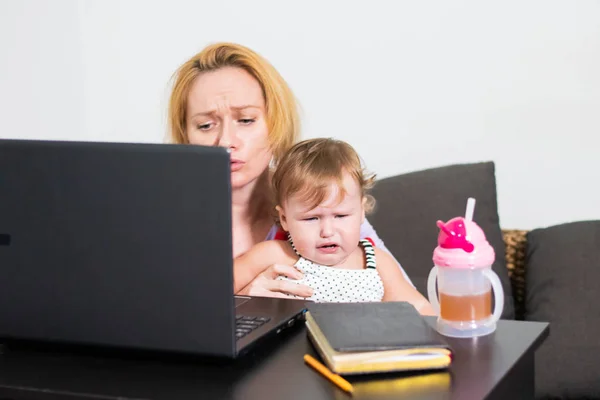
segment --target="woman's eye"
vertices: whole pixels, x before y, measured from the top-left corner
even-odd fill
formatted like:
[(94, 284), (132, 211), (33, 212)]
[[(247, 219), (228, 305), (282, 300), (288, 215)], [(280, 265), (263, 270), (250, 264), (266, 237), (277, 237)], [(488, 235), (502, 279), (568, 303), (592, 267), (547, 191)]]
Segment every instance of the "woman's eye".
[(313, 221), (317, 220), (317, 217), (307, 217), (309, 218), (305, 218), (302, 220), (307, 221)]
[(249, 125), (256, 121), (254, 120), (256, 119), (252, 119), (249, 118), (245, 119), (239, 119), (238, 122), (243, 125)]
[(205, 131), (210, 129), (212, 127), (212, 123), (208, 123), (204, 124), (201, 124), (197, 125), (197, 129)]

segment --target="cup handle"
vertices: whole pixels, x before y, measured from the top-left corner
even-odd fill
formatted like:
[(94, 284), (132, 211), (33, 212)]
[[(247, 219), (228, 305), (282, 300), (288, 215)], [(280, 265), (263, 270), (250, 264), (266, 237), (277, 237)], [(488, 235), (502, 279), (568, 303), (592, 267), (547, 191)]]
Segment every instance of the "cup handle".
[(440, 309), (438, 297), (436, 289), (437, 273), (437, 266), (433, 266), (429, 274), (427, 288), (428, 286), (428, 298), (436, 314), (439, 315)]
[(502, 286), (500, 281), (496, 273), (491, 270), (487, 269), (483, 271), (485, 276), (489, 279), (492, 285), (495, 297), (495, 307), (494, 312), (492, 316), (494, 322), (497, 322), (500, 318), (503, 310), (504, 302), (504, 294)]

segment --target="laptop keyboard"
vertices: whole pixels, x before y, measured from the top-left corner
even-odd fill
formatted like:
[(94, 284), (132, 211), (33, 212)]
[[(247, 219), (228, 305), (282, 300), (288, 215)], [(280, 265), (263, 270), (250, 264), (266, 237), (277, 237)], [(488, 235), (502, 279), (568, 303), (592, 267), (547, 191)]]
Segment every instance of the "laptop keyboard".
[(236, 340), (242, 338), (257, 328), (261, 326), (270, 320), (270, 318), (266, 317), (245, 316), (239, 315), (236, 318)]

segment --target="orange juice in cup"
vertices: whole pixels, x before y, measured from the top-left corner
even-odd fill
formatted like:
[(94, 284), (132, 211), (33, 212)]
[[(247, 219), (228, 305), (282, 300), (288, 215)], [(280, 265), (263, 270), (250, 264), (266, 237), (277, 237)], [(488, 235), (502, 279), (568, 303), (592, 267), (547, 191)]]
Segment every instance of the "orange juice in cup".
[[(497, 322), (500, 318), (503, 309), (504, 295), (499, 278), (491, 268), (495, 258), (495, 253), (481, 229), (472, 219), (475, 202), (471, 197), (467, 203), (467, 210), (464, 217), (457, 217), (445, 222), (437, 220), (437, 225), (440, 229), (438, 236), (438, 246), (434, 249), (433, 259), (434, 265), (428, 277), (428, 298), (438, 315), (436, 327), (441, 334), (453, 337), (475, 337), (489, 334), (495, 331)], [(496, 305), (492, 311), (492, 294)]]

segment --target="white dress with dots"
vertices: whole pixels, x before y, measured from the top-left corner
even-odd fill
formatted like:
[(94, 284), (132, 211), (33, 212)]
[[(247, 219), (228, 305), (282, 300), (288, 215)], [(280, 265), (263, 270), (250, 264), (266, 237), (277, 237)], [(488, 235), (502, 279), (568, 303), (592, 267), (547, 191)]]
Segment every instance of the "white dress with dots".
[[(278, 279), (306, 285), (313, 289), (313, 295), (306, 299), (316, 302), (378, 302), (383, 299), (384, 289), (382, 281), (376, 267), (375, 251), (371, 243), (367, 240), (361, 240), (360, 243), (364, 249), (366, 260), (366, 268), (360, 270), (344, 269), (320, 265), (301, 257), (294, 265), (304, 276), (301, 280), (278, 277)], [(293, 248), (296, 249), (290, 239)]]

